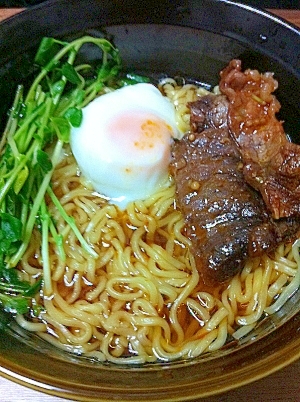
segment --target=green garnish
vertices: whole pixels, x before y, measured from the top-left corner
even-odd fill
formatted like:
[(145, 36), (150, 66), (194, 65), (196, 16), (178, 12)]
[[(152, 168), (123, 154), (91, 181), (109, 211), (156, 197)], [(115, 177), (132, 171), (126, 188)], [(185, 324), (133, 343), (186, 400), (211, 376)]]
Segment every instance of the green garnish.
[[(116, 78), (121, 68), (121, 60), (117, 49), (107, 39), (85, 36), (69, 43), (50, 38), (43, 38), (35, 58), (35, 63), (40, 67), (40, 71), (26, 94), (22, 84), (18, 88), (0, 144), (0, 302), (5, 310), (19, 314), (26, 313), (30, 307), (30, 298), (39, 290), (43, 279), (45, 295), (52, 293), (51, 270), (48, 248), (50, 235), (55, 244), (60, 259), (65, 260), (63, 237), (58, 231), (45, 202), (45, 196), (50, 197), (63, 218), (74, 232), (84, 250), (96, 259), (97, 254), (80, 233), (73, 218), (69, 217), (51, 189), (51, 178), (65, 144), (69, 142), (71, 128), (80, 126), (82, 118), (82, 108), (97, 96), (107, 87), (118, 84)], [(19, 280), (17, 267), (28, 247), (34, 228), (39, 228), (42, 238), (41, 253), (43, 261), (43, 277), (32, 286), (26, 282)], [(99, 66), (77, 63), (77, 57), (83, 45), (94, 46), (101, 50), (102, 58)]]

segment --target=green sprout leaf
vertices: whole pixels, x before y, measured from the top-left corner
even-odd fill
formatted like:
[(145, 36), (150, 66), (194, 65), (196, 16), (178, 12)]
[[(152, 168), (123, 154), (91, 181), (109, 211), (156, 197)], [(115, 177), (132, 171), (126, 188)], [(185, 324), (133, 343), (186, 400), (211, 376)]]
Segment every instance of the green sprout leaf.
[(82, 120), (83, 114), (81, 109), (74, 107), (72, 107), (67, 110), (64, 116), (70, 123), (73, 127), (80, 127)]
[(50, 120), (58, 138), (60, 140), (66, 143), (68, 143), (70, 138), (71, 127), (69, 122), (67, 118), (63, 117), (52, 117)]
[(44, 37), (41, 41), (41, 42), (35, 57), (35, 63), (43, 67), (44, 67), (49, 63), (50, 63), (61, 47), (58, 41), (57, 42), (54, 38), (48, 37)]
[(61, 80), (57, 80), (52, 86), (51, 84), (50, 90), (53, 97), (55, 97), (63, 92), (65, 85), (65, 81)]
[(22, 231), (22, 222), (17, 218), (6, 213), (2, 213), (0, 214), (1, 224), (1, 232), (2, 236), (1, 237), (11, 242), (13, 242), (17, 241), (21, 239)]
[(81, 80), (78, 73), (77, 73), (75, 69), (71, 64), (67, 63), (65, 63), (62, 67), (62, 73), (67, 79), (69, 81), (73, 84), (80, 84), (81, 82)]
[(15, 314), (24, 314), (28, 312), (29, 308), (30, 307), (27, 299), (22, 296), (18, 296), (12, 297), (5, 294), (0, 294), (0, 301), (2, 304), (4, 308), (4, 310), (10, 313)]
[(53, 167), (53, 166), (48, 154), (45, 152), (41, 150), (38, 150), (37, 153), (37, 162), (43, 172), (43, 173), (47, 173), (51, 171)]
[(29, 174), (29, 170), (26, 164), (23, 169), (19, 173), (14, 183), (14, 190), (15, 194), (18, 194), (22, 188), (27, 179)]

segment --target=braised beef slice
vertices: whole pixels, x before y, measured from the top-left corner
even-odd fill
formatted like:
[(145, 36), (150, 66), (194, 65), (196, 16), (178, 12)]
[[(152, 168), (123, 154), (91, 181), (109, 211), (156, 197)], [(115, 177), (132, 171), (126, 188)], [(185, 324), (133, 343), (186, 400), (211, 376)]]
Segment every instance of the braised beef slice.
[(255, 70), (249, 70), (242, 71), (240, 60), (232, 60), (229, 64), (221, 73), (220, 90), (229, 99), (228, 122), (230, 133), (238, 145), (244, 164), (244, 176), (246, 181), (258, 191), (260, 192), (269, 211), (275, 219), (300, 215), (300, 146), (289, 142), (284, 132), (282, 122), (278, 121), (276, 115), (280, 108), (280, 104), (273, 93), (277, 88), (277, 82), (269, 72), (262, 74)]
[(189, 105), (191, 112), (191, 127), (194, 133), (185, 135), (182, 140), (175, 142), (172, 149), (171, 172), (175, 178), (178, 204), (182, 211), (186, 221), (186, 234), (192, 242), (192, 251), (196, 260), (196, 264), (204, 282), (209, 285), (224, 282), (233, 277), (243, 266), (247, 257), (260, 255), (264, 252), (272, 250), (278, 243), (295, 234), (299, 223), (292, 219), (284, 222), (274, 222), (266, 208), (262, 198), (258, 192), (245, 182), (243, 171), (243, 161), (238, 147), (229, 132), (227, 124), (228, 102), (225, 96), (208, 95)]

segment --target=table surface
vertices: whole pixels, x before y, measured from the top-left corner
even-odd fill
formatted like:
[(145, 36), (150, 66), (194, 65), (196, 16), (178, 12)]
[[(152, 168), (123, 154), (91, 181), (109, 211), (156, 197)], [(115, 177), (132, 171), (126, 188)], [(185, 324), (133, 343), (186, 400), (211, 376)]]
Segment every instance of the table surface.
[[(300, 360), (263, 379), (237, 389), (218, 396), (204, 399), (207, 402), (236, 402), (234, 401), (245, 402), (253, 401), (274, 402), (280, 401), (289, 402), (295, 402), (300, 401)], [(67, 402), (68, 400), (39, 392), (0, 377), (0, 401), (7, 402)], [(300, 10), (270, 10), (296, 25), (300, 26)], [(0, 21), (11, 16), (20, 11), (20, 9), (0, 9)]]

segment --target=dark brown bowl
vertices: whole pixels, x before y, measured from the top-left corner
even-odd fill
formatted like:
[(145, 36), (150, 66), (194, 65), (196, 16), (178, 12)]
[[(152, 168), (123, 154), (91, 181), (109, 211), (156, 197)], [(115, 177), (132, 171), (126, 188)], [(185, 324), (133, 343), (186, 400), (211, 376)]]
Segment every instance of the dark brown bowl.
[[(156, 76), (161, 74), (184, 75), (197, 81), (214, 85), (218, 83), (220, 70), (233, 58), (241, 58), (244, 67), (256, 68), (262, 71), (273, 71), (280, 84), (277, 95), (282, 105), (281, 114), (287, 132), (295, 142), (299, 142), (300, 122), (299, 94), (300, 90), (300, 34), (299, 30), (267, 12), (226, 0), (147, 1), (127, 0), (120, 1), (98, 0), (53, 0), (29, 9), (0, 24), (0, 91), (1, 97), (0, 114), (3, 125), (17, 82), (30, 82), (33, 71), (33, 56), (42, 36), (52, 36), (70, 39), (86, 33), (101, 35), (103, 31), (112, 36), (124, 59), (126, 68)], [(66, 398), (88, 401), (122, 400), (127, 401), (185, 401), (223, 392), (261, 378), (300, 358), (300, 323), (299, 304), (300, 292), (297, 292), (284, 308), (267, 320), (244, 340), (240, 346), (230, 348), (192, 360), (163, 364), (150, 364), (140, 367), (122, 367), (110, 364), (98, 364), (60, 351), (21, 329), (3, 312), (0, 316), (0, 374), (14, 381), (41, 391)], [(94, 54), (85, 53), (82, 57), (91, 60)]]

